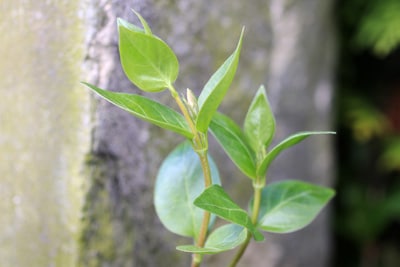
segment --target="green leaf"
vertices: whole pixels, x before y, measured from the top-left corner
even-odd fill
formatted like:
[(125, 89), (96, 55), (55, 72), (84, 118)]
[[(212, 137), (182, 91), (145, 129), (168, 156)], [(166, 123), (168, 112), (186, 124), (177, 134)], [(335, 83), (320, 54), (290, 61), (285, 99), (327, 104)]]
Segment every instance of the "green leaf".
[(203, 89), (199, 97), (198, 101), (199, 107), (199, 111), (196, 122), (196, 127), (198, 131), (205, 133), (215, 112), (217, 111), (218, 107), (222, 101), (234, 77), (237, 67), (239, 59), (242, 44), (242, 40), (244, 29), (243, 29), (237, 46), (235, 50), (231, 55), (222, 65), (212, 76)]
[[(400, 18), (398, 14), (400, 9), (400, 2), (397, 0), (388, 0), (384, 1), (368, 1), (364, 6), (362, 14), (357, 16), (351, 15), (357, 21), (351, 44), (356, 46), (353, 48), (363, 49), (367, 48), (372, 50), (376, 56), (383, 58), (395, 50), (400, 45)], [(361, 3), (366, 1), (360, 1)]]
[(171, 87), (178, 75), (179, 69), (179, 64), (176, 56), (169, 46), (159, 38), (153, 35), (146, 33), (146, 28), (144, 32), (137, 30), (123, 22), (123, 20), (119, 20), (119, 48), (122, 67), (129, 80), (142, 90), (149, 92), (158, 92)]
[[(204, 211), (193, 205), (194, 199), (199, 196), (204, 189), (204, 178), (200, 161), (197, 155), (193, 150), (189, 142), (184, 142), (168, 155), (164, 161), (158, 173), (155, 185), (154, 202), (157, 214), (164, 226), (170, 231), (179, 235), (191, 237), (197, 239), (203, 217)], [(210, 166), (213, 183), (220, 183), (218, 171), (214, 161), (209, 157)]]
[(222, 114), (217, 112), (214, 116), (210, 124), (210, 128), (211, 132), (221, 146), (230, 158), (241, 171), (247, 176), (251, 178), (256, 178), (256, 170), (255, 157), (254, 153), (248, 145), (246, 140), (239, 126), (232, 120), (228, 117)]
[(255, 227), (252, 223), (250, 218), (245, 210), (241, 209), (229, 196), (220, 185), (212, 185), (203, 191), (201, 195), (195, 199), (194, 204), (196, 206), (212, 213), (226, 220), (231, 222), (242, 226), (247, 228), (253, 234), (255, 239), (259, 241), (263, 240), (263, 236)]
[(273, 183), (263, 189), (261, 199), (258, 228), (268, 232), (281, 233), (289, 233), (300, 229), (310, 224), (321, 210), (335, 194), (332, 189), (311, 184), (299, 181), (289, 180), (287, 181)]
[(198, 254), (216, 254), (225, 251), (231, 250), (240, 245), (246, 240), (247, 234), (247, 230), (239, 225), (231, 224), (220, 227), (211, 233), (206, 242), (204, 247), (199, 247), (192, 245), (188, 245), (178, 246), (177, 249), (181, 251), (186, 252)]
[(187, 123), (182, 115), (172, 109), (157, 102), (139, 95), (113, 92), (101, 89), (93, 85), (86, 83), (82, 83), (102, 97), (117, 106), (144, 120), (156, 125), (162, 128), (170, 130), (182, 135), (189, 139), (194, 138)]
[(248, 110), (244, 123), (244, 133), (250, 145), (254, 151), (259, 151), (264, 150), (271, 142), (275, 132), (275, 120), (269, 104), (264, 86), (260, 86)]
[(152, 35), (152, 32), (147, 22), (146, 21), (139, 13), (132, 9), (132, 10), (139, 19), (142, 24), (143, 28), (144, 28), (144, 32), (149, 35)]
[(323, 131), (319, 132), (300, 132), (292, 135), (287, 138), (274, 147), (271, 151), (270, 150), (265, 158), (264, 158), (257, 171), (258, 176), (265, 176), (268, 168), (274, 159), (284, 150), (299, 143), (308, 137), (312, 135), (334, 134), (335, 134), (335, 132)]

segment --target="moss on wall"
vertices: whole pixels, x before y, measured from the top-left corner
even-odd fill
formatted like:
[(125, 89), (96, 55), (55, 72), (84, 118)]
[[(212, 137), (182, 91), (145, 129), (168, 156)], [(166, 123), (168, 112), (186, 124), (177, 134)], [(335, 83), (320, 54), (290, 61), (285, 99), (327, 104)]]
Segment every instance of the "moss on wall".
[(81, 174), (82, 155), (89, 147), (89, 133), (87, 108), (89, 101), (88, 94), (79, 87), (83, 50), (82, 22), (79, 17), (79, 1), (19, 1), (3, 0), (0, 4), (0, 31), (2, 35), (0, 50), (0, 96), (0, 149), (1, 153), (0, 168), (0, 266), (25, 266), (40, 267), (47, 266), (68, 267), (73, 266), (76, 260), (77, 240), (83, 195), (83, 180)]
[(111, 197), (113, 182), (117, 173), (118, 164), (117, 166), (116, 158), (110, 155), (102, 154), (92, 154), (88, 156), (86, 161), (87, 175), (90, 179), (90, 188), (87, 193), (85, 199), (83, 223), (82, 232), (80, 240), (80, 253), (79, 266), (86, 267), (115, 266), (132, 266), (133, 258), (128, 256), (133, 250), (134, 241), (132, 227), (130, 230), (124, 229), (123, 238), (120, 236), (120, 232), (117, 211), (119, 209)]

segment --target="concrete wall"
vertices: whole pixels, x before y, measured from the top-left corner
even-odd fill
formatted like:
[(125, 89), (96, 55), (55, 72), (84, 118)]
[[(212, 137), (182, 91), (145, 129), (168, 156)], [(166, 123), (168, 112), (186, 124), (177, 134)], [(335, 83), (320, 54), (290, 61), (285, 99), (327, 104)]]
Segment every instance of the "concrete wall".
[(1, 34), (0, 53), (0, 187), (0, 265), (5, 267), (14, 266), (74, 266), (77, 259), (78, 240), (81, 230), (79, 226), (84, 192), (84, 179), (82, 175), (82, 162), (90, 144), (89, 109), (89, 94), (81, 88), (78, 82), (81, 78), (84, 42), (83, 24), (80, 15), (79, 1), (17, 1), (1, 0), (0, 5), (0, 30)]

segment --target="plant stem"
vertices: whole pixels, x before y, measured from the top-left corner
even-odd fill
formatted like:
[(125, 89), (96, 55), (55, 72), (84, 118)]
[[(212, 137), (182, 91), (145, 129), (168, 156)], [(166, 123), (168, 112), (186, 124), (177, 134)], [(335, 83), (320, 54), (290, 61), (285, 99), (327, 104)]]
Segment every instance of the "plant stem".
[[(261, 198), (261, 192), (264, 185), (261, 181), (262, 181), (261, 177), (257, 177), (254, 183), (253, 182), (254, 194), (254, 198), (253, 203), (252, 214), (251, 219), (253, 224), (256, 224), (258, 220), (259, 210), (260, 210)], [(235, 255), (230, 264), (229, 267), (235, 267), (243, 255), (247, 248), (250, 242), (252, 236), (250, 232), (248, 230), (247, 233), (247, 237), (245, 241), (241, 246), (238, 251)]]
[[(203, 169), (205, 188), (207, 188), (212, 185), (211, 173), (209, 164), (208, 160), (207, 149), (206, 150), (197, 152), (198, 155), (200, 159), (202, 168)], [(202, 222), (199, 234), (196, 245), (199, 247), (204, 247), (205, 242), (206, 240), (210, 218), (210, 212), (205, 211), (204, 213)], [(198, 254), (194, 254), (192, 260), (192, 267), (199, 267), (202, 259), (202, 256)]]
[(253, 225), (254, 224), (256, 224), (258, 220), (259, 213), (261, 201), (261, 192), (264, 185), (255, 184), (254, 186), (253, 184), (254, 190), (254, 196), (252, 217), (251, 217)]
[[(185, 105), (182, 101), (175, 89), (172, 85), (169, 88), (171, 94), (175, 100), (187, 122), (194, 136), (192, 142), (193, 147), (195, 151), (198, 155), (200, 160), (204, 176), (204, 180), (205, 188), (208, 188), (212, 183), (211, 173), (209, 164), (208, 159), (208, 144), (207, 135), (197, 131), (194, 123)], [(204, 247), (206, 239), (211, 215), (210, 212), (205, 211), (203, 217), (202, 223), (196, 244), (199, 247)], [(198, 254), (192, 254), (192, 260), (191, 267), (199, 267), (201, 263), (202, 259), (202, 255)]]
[(248, 230), (247, 233), (247, 237), (245, 241), (239, 249), (237, 253), (235, 255), (229, 266), (230, 267), (235, 267), (236, 265), (239, 261), (247, 248), (248, 245), (250, 241), (252, 236), (250, 232)]

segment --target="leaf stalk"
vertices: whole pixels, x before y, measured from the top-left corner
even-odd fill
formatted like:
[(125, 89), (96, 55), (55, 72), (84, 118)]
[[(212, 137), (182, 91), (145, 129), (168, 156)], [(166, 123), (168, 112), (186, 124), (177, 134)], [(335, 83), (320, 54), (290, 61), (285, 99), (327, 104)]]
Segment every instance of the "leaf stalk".
[[(256, 225), (258, 221), (259, 211), (260, 211), (261, 197), (261, 192), (263, 188), (265, 185), (265, 179), (262, 178), (264, 177), (257, 177), (253, 183), (254, 194), (254, 198), (252, 212), (251, 219), (253, 224)], [(248, 230), (247, 233), (247, 237), (245, 241), (241, 246), (235, 255), (230, 264), (229, 267), (235, 267), (240, 260), (247, 248), (250, 242), (252, 235)]]

